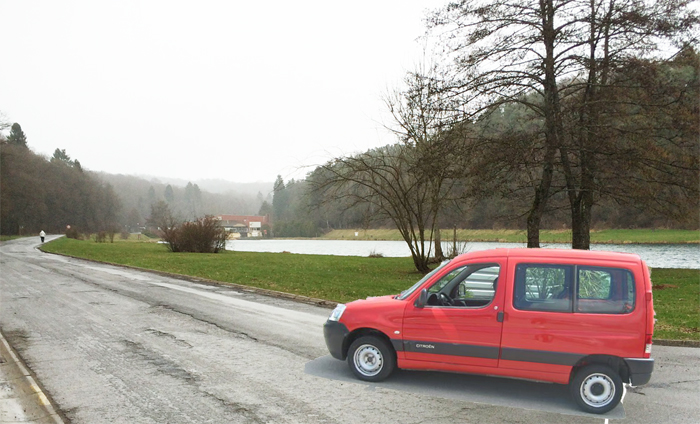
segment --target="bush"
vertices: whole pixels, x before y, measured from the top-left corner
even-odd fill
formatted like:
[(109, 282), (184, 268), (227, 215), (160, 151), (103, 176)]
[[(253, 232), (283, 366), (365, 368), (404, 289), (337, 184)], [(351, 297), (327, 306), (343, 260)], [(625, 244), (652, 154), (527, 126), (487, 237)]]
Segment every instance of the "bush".
[(123, 240), (127, 240), (129, 238), (130, 234), (130, 232), (126, 230), (122, 230), (120, 234), (120, 238)]
[(375, 251), (377, 250), (372, 250), (368, 256), (370, 258), (382, 258), (385, 256), (381, 253), (379, 253)]
[(66, 237), (78, 240), (82, 239), (80, 232), (78, 231), (76, 227), (71, 227), (66, 230)]
[(227, 234), (224, 228), (218, 225), (218, 220), (211, 216), (207, 216), (198, 220), (177, 225), (168, 225), (161, 228), (163, 234), (162, 238), (166, 242), (169, 249), (174, 252), (215, 253), (225, 249), (225, 245), (227, 238)]
[(95, 242), (99, 243), (103, 243), (105, 242), (107, 237), (107, 233), (104, 231), (99, 231), (99, 232), (95, 234)]

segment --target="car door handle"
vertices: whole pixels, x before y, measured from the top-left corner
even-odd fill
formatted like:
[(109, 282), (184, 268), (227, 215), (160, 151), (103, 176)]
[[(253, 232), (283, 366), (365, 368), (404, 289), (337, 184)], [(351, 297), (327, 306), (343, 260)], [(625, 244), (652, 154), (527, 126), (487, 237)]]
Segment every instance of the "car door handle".
[(504, 321), (504, 313), (503, 311), (499, 311), (497, 314), (497, 321), (501, 323)]

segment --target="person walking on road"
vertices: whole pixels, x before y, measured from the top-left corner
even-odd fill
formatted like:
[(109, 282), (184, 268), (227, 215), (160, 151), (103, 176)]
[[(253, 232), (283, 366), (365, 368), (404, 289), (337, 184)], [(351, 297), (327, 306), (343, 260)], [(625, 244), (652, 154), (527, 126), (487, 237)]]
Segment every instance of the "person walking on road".
[(42, 243), (44, 243), (45, 238), (46, 234), (42, 229), (40, 232), (40, 238)]

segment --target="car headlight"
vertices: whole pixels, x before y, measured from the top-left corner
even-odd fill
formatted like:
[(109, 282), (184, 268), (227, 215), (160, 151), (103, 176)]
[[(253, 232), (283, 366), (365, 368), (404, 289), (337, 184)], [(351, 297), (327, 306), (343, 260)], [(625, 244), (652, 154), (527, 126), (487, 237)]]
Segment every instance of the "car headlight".
[(338, 321), (341, 317), (346, 308), (346, 304), (338, 304), (332, 312), (328, 319), (330, 321)]

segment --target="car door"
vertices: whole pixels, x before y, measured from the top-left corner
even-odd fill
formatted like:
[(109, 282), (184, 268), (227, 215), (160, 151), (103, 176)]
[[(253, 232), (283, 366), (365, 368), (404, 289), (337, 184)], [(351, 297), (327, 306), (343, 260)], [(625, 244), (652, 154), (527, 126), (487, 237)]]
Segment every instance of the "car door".
[(527, 378), (540, 378), (547, 381), (567, 382), (572, 368), (584, 355), (599, 354), (623, 357), (629, 352), (644, 345), (645, 341), (644, 321), (646, 316), (642, 308), (636, 307), (637, 299), (635, 282), (644, 276), (635, 277), (634, 272), (614, 264), (608, 265), (593, 261), (583, 261), (576, 263), (562, 263), (549, 258), (528, 258), (522, 261), (511, 257), (510, 272), (514, 279), (513, 290), (505, 295), (513, 301), (505, 305), (505, 316), (502, 339), (502, 350), (499, 368), (532, 372)]
[(498, 363), (502, 323), (502, 313), (506, 275), (506, 261), (501, 258), (488, 259), (480, 258), (478, 262), (464, 262), (452, 264), (437, 275), (423, 287), (428, 290), (428, 302), (424, 307), (416, 306), (415, 302), (408, 302), (404, 313), (403, 332), (403, 347), (405, 358), (409, 360), (492, 367), (497, 367)]

